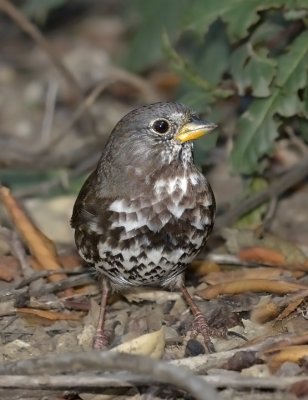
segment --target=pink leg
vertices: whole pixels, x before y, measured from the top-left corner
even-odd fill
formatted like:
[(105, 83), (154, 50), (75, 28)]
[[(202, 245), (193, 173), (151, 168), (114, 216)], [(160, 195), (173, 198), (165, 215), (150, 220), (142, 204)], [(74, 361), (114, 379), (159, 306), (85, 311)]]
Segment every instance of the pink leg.
[(189, 306), (194, 317), (194, 321), (192, 327), (193, 332), (192, 333), (192, 338), (196, 338), (199, 333), (203, 336), (205, 345), (208, 351), (211, 352), (215, 351), (214, 347), (210, 339), (210, 334), (211, 332), (206, 319), (200, 310), (194, 302), (191, 296), (184, 285), (181, 287), (181, 291), (185, 300)]
[(102, 291), (100, 309), (99, 317), (95, 336), (94, 337), (93, 348), (99, 350), (101, 350), (108, 346), (108, 338), (105, 333), (104, 330), (104, 326), (105, 320), (106, 310), (108, 295), (110, 291), (110, 288), (108, 283), (106, 279), (103, 278), (102, 283)]

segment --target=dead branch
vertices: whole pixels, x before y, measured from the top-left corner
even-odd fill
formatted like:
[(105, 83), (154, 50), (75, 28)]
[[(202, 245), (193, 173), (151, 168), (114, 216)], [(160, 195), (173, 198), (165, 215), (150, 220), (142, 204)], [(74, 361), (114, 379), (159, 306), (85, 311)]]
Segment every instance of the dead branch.
[[(6, 375), (0, 376), (0, 388), (38, 390), (64, 390), (68, 388), (74, 391), (91, 392), (95, 392), (99, 389), (138, 386), (156, 382), (150, 377), (144, 377), (132, 374), (115, 373), (111, 375), (96, 376), (81, 374), (77, 374), (43, 376), (39, 375), (34, 377), (26, 375)], [(206, 376), (202, 376), (203, 380), (212, 386), (219, 388), (253, 389), (288, 390), (294, 384), (308, 379), (303, 376), (284, 377), (282, 380), (281, 377), (252, 377), (244, 376), (239, 373), (228, 371), (227, 375), (223, 369), (220, 374), (218, 373)]]
[[(95, 283), (95, 280), (91, 272), (87, 272), (75, 277), (75, 276), (67, 278), (63, 280), (57, 282), (44, 284), (41, 288), (35, 289), (24, 287), (5, 292), (0, 292), (0, 302), (4, 302), (12, 299), (16, 300), (20, 297), (28, 293), (29, 296), (38, 297), (45, 295), (45, 294), (61, 292), (67, 289), (85, 285)], [(56, 271), (53, 275), (60, 275)]]
[(277, 198), (303, 180), (308, 174), (308, 157), (305, 157), (293, 167), (271, 183), (267, 188), (252, 196), (237, 202), (225, 213), (217, 218), (214, 228), (214, 233), (219, 233), (223, 227), (232, 225), (239, 218), (265, 202), (273, 198)]
[(8, 229), (8, 228), (0, 226), (0, 235), (4, 237), (7, 241), (11, 249), (12, 254), (14, 254), (18, 260), (22, 270), (24, 278), (25, 277), (29, 277), (32, 273), (32, 269), (26, 255), (26, 252), (20, 239), (16, 231)]
[(88, 371), (98, 370), (127, 371), (150, 376), (153, 380), (158, 382), (172, 385), (186, 391), (192, 395), (198, 400), (217, 400), (220, 398), (217, 392), (201, 378), (195, 375), (186, 369), (177, 367), (164, 362), (155, 360), (147, 357), (123, 353), (111, 352), (101, 352), (92, 351), (88, 352), (60, 354), (55, 354), (39, 358), (8, 363), (0, 365), (0, 375), (19, 375), (30, 374), (28, 375), (45, 374), (45, 380), (53, 373), (66, 372), (75, 372), (83, 370)]

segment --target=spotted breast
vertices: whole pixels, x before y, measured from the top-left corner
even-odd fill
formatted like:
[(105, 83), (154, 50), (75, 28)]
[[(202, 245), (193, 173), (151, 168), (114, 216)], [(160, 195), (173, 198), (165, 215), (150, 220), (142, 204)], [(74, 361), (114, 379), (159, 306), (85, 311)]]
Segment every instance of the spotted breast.
[[(176, 278), (182, 273), (204, 244), (212, 228), (215, 209), (215, 201), (211, 189), (202, 173), (192, 163), (182, 163), (181, 168), (175, 166), (148, 177), (146, 184), (130, 197), (118, 197), (111, 199), (100, 199), (92, 209), (101, 210), (98, 218), (92, 210), (88, 208), (85, 216), (85, 223), (80, 225), (75, 233), (77, 246), (82, 257), (110, 279), (113, 286), (171, 286), (176, 282)], [(136, 173), (134, 179), (138, 179)]]

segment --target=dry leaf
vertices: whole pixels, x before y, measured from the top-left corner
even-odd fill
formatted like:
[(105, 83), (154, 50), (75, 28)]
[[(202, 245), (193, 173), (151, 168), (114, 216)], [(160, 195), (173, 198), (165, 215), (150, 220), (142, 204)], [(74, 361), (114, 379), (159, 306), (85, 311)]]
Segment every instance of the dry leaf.
[(123, 297), (125, 297), (127, 301), (131, 303), (134, 302), (139, 303), (143, 301), (149, 301), (154, 302), (160, 304), (165, 303), (168, 301), (176, 301), (182, 295), (178, 292), (170, 292), (162, 290), (145, 290), (142, 288), (139, 290), (134, 290), (130, 292), (123, 292)]
[(248, 279), (246, 280), (239, 280), (227, 282), (222, 284), (218, 284), (207, 288), (197, 292), (198, 295), (205, 299), (212, 299), (217, 297), (222, 294), (238, 294), (246, 292), (266, 292), (280, 294), (285, 294), (297, 291), (308, 288), (307, 287), (299, 284), (282, 281), (275, 280), (257, 279)]
[(279, 313), (281, 309), (282, 308), (278, 305), (272, 302), (265, 303), (261, 300), (260, 304), (252, 311), (251, 316), (251, 320), (260, 323), (264, 323), (273, 320)]
[(143, 335), (140, 336), (122, 344), (112, 349), (111, 351), (115, 351), (127, 353), (141, 355), (145, 355), (157, 359), (161, 358), (163, 354), (165, 345), (165, 336), (164, 329), (163, 326), (160, 330)]
[(201, 261), (195, 260), (190, 264), (189, 269), (190, 270), (198, 276), (203, 276), (212, 273), (219, 273), (220, 269), (219, 265), (213, 261), (207, 261), (209, 260)]
[(293, 362), (297, 363), (305, 357), (308, 357), (308, 345), (298, 345), (296, 346), (291, 346), (285, 347), (279, 350), (274, 351), (273, 353), (269, 351), (263, 352), (261, 357), (267, 362), (269, 367), (272, 371), (276, 371), (284, 362)]
[(277, 279), (284, 275), (291, 275), (297, 278), (301, 277), (304, 273), (300, 271), (288, 272), (286, 270), (279, 268), (261, 267), (256, 268), (246, 268), (236, 269), (229, 271), (210, 272), (209, 274), (204, 277), (203, 281), (213, 285), (224, 282), (231, 281), (247, 279), (259, 279), (261, 275), (263, 279)]
[(8, 282), (12, 281), (15, 278), (19, 276), (19, 269), (17, 261), (16, 263), (14, 257), (8, 256), (2, 256), (0, 259), (0, 280), (2, 280)]
[(18, 308), (16, 310), (18, 315), (26, 319), (29, 323), (34, 324), (43, 324), (48, 325), (60, 320), (74, 320), (76, 321), (80, 319), (82, 315), (81, 313), (65, 313), (53, 311), (37, 309), (29, 308)]
[[(19, 232), (29, 248), (32, 254), (36, 259), (39, 264), (41, 269), (50, 270), (57, 270), (61, 271), (62, 266), (58, 258), (54, 243), (47, 238), (30, 220), (11, 194), (9, 189), (2, 186), (0, 188), (0, 197), (3, 203), (6, 208)], [(55, 282), (66, 278), (65, 274), (62, 273), (50, 276), (48, 279)], [(73, 294), (72, 289), (67, 289), (64, 295), (69, 296)]]
[(303, 298), (301, 299), (297, 299), (291, 302), (288, 305), (278, 316), (277, 319), (277, 321), (280, 321), (284, 319), (289, 316), (292, 312), (296, 310), (299, 305), (301, 304), (304, 299)]
[(276, 250), (264, 247), (259, 247), (251, 247), (245, 248), (240, 250), (238, 255), (241, 261), (254, 261), (267, 264), (276, 265), (286, 264), (286, 259), (282, 253)]

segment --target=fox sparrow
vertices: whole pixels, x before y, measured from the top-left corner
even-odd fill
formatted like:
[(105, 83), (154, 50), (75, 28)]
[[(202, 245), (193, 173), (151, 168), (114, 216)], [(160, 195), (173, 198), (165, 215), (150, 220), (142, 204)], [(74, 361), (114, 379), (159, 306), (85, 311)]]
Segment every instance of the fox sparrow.
[(71, 224), (75, 231), (75, 241), (81, 257), (88, 263), (93, 265), (103, 276), (101, 308), (94, 344), (94, 348), (101, 348), (107, 344), (104, 328), (105, 311), (109, 289), (122, 290), (141, 286), (171, 288), (180, 288), (195, 317), (193, 327), (194, 331), (202, 334), (207, 348), (211, 348), (210, 333), (207, 322), (193, 301), (184, 285), (184, 270), (205, 243), (212, 229), (215, 211), (215, 199), (209, 184), (204, 176), (194, 164), (192, 141), (214, 129), (216, 125), (199, 119), (191, 110), (181, 104), (160, 102), (139, 108), (127, 114), (115, 127), (106, 145), (96, 168), (84, 183), (74, 206)]

